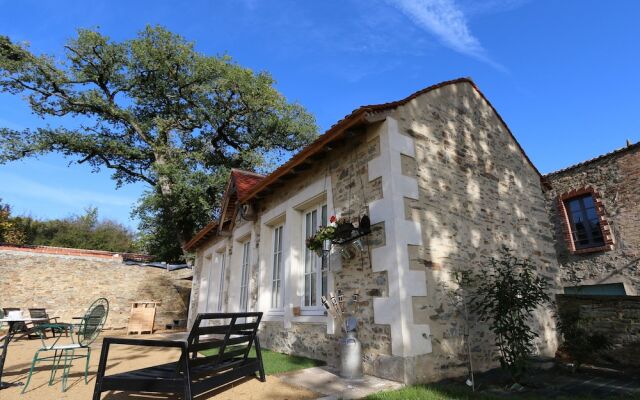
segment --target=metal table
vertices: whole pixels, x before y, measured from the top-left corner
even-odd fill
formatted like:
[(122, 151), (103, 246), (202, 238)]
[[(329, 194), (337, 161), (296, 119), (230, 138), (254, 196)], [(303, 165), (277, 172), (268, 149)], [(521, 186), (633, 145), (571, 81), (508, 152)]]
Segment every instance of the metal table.
[(20, 323), (33, 322), (48, 322), (50, 318), (20, 318), (7, 317), (0, 319), (0, 325), (5, 322), (9, 324), (9, 330), (6, 335), (2, 341), (2, 351), (0, 355), (0, 390), (12, 386), (19, 386), (23, 384), (22, 382), (16, 383), (12, 383), (2, 382), (3, 369), (5, 360), (6, 360), (8, 349), (9, 344), (14, 335), (17, 333), (17, 329), (20, 325)]

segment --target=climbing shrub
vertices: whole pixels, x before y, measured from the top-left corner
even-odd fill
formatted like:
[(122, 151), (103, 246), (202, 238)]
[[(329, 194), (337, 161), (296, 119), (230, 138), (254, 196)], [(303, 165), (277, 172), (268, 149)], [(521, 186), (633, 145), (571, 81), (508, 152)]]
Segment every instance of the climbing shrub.
[(502, 250), (499, 258), (490, 258), (488, 264), (482, 265), (472, 278), (475, 288), (472, 304), (472, 310), (477, 313), (480, 321), (488, 323), (490, 329), (495, 335), (495, 342), (499, 351), (499, 359), (502, 367), (508, 371), (514, 380), (518, 381), (526, 369), (528, 361), (534, 349), (533, 343), (538, 334), (532, 327), (531, 321), (534, 310), (550, 300), (547, 293), (548, 283), (541, 277), (537, 275), (535, 266), (527, 259), (519, 259), (506, 246)]

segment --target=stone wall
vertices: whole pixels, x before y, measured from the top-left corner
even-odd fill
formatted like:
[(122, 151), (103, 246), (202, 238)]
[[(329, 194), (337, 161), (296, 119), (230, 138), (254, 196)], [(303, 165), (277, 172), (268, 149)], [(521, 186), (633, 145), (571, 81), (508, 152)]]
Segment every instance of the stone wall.
[[(551, 188), (546, 192), (549, 212), (554, 223), (554, 233), (556, 240), (556, 250), (562, 271), (563, 286), (586, 285), (609, 283), (624, 283), (628, 295), (640, 294), (640, 146), (635, 145), (628, 148), (569, 169), (550, 174), (545, 177)], [(598, 192), (604, 206), (604, 216), (609, 225), (614, 241), (613, 250), (584, 254), (572, 254), (564, 238), (562, 227), (562, 217), (558, 209), (557, 198), (563, 193), (589, 186)]]
[[(263, 346), (280, 352), (297, 354), (325, 361), (334, 366), (338, 360), (338, 341), (342, 334), (339, 327), (334, 327), (327, 317), (308, 318), (291, 316), (290, 306), (299, 306), (299, 301), (293, 293), (292, 277), (287, 275), (285, 289), (292, 300), (286, 301), (287, 327), (284, 318), (270, 315), (268, 305), (261, 309), (259, 295), (269, 299), (271, 268), (269, 252), (269, 242), (260, 233), (265, 221), (264, 214), (278, 205), (304, 191), (314, 182), (324, 180), (331, 194), (329, 214), (356, 219), (368, 212), (368, 204), (383, 197), (381, 179), (369, 180), (367, 166), (370, 160), (380, 155), (379, 139), (375, 127), (367, 132), (361, 131), (314, 163), (314, 167), (290, 180), (273, 194), (258, 202), (259, 217), (255, 222), (237, 220), (234, 232), (246, 230), (246, 224), (251, 224), (251, 234), (254, 241), (253, 251), (262, 256), (252, 259), (250, 275), (251, 279), (250, 309), (264, 311), (265, 315), (260, 334)], [(390, 326), (374, 323), (373, 298), (388, 296), (386, 272), (372, 272), (370, 255), (372, 250), (385, 244), (384, 220), (372, 226), (372, 234), (366, 237), (366, 250), (351, 260), (341, 260), (337, 248), (331, 258), (332, 291), (343, 290), (348, 297), (358, 288), (362, 300), (355, 314), (358, 319), (358, 334), (363, 346), (364, 366), (367, 373), (402, 381), (402, 376), (387, 368), (385, 360), (391, 357)], [(198, 299), (201, 295), (200, 283), (206, 261), (205, 255), (226, 246), (228, 254), (232, 254), (233, 238), (217, 237), (202, 245), (197, 251), (190, 319), (192, 321), (198, 308)], [(226, 268), (223, 311), (233, 311), (237, 309), (234, 296), (229, 296), (229, 291), (236, 291), (241, 266), (232, 264)], [(301, 226), (292, 226), (291, 220), (287, 222), (293, 240), (297, 240)]]
[(112, 329), (126, 328), (130, 314), (131, 302), (135, 301), (150, 300), (162, 302), (156, 314), (155, 329), (164, 329), (166, 324), (172, 324), (174, 319), (186, 320), (191, 282), (187, 278), (191, 276), (191, 269), (185, 269), (169, 272), (163, 269), (133, 265), (126, 265), (121, 262), (102, 258), (54, 255), (2, 250), (0, 254), (0, 307), (21, 307), (26, 314), (28, 308), (46, 308), (50, 316), (59, 316), (61, 322), (71, 322), (72, 317), (82, 316), (88, 306), (97, 298), (104, 297), (110, 301), (110, 309), (106, 327)]
[[(206, 257), (223, 246), (238, 248), (234, 241), (251, 235), (252, 247), (260, 256), (251, 263), (252, 308), (266, 312), (260, 333), (264, 347), (336, 363), (338, 359), (338, 342), (341, 332), (324, 316), (293, 316), (290, 309), (300, 304), (300, 260), (285, 261), (285, 309), (276, 313), (270, 312), (270, 244), (268, 224), (285, 222), (285, 244), (291, 247), (285, 257), (298, 257), (301, 252), (301, 206), (287, 200), (319, 186), (326, 186), (330, 215), (358, 217), (365, 213), (371, 216), (375, 231), (369, 236), (367, 249), (354, 259), (345, 261), (332, 256), (330, 280), (334, 290), (342, 288), (348, 297), (359, 287), (362, 303), (356, 313), (366, 373), (409, 383), (431, 381), (466, 373), (462, 319), (458, 310), (448, 304), (444, 285), (450, 284), (453, 270), (481, 267), (505, 245), (511, 247), (518, 256), (530, 258), (549, 281), (554, 292), (559, 287), (558, 270), (550, 223), (539, 175), (523, 153), (493, 109), (469, 83), (459, 83), (431, 91), (378, 118), (363, 130), (349, 132), (341, 144), (332, 143), (331, 150), (314, 159), (310, 169), (297, 172), (258, 202), (258, 216), (255, 222), (239, 222), (230, 236), (214, 239), (198, 248), (194, 285), (195, 298)], [(486, 323), (478, 323), (472, 333), (474, 365), (480, 370), (496, 366), (497, 353)], [(533, 324), (541, 335), (536, 347), (541, 355), (553, 355), (557, 345), (555, 327), (550, 308), (537, 312)], [(237, 261), (227, 267), (225, 291), (237, 291), (240, 266)], [(238, 309), (233, 296), (224, 295), (226, 312)]]
[[(268, 210), (287, 198), (303, 191), (308, 184), (319, 179), (326, 179), (331, 188), (333, 209), (328, 210), (329, 215), (357, 219), (368, 212), (369, 203), (383, 197), (381, 179), (369, 180), (367, 166), (370, 160), (380, 155), (380, 144), (375, 127), (366, 132), (359, 132), (345, 144), (335, 148), (322, 159), (318, 160), (312, 170), (302, 174), (280, 189), (277, 196), (270, 196), (260, 203), (261, 212)], [(389, 326), (374, 323), (373, 298), (388, 296), (386, 273), (373, 272), (370, 258), (371, 250), (384, 244), (385, 239), (384, 222), (372, 225), (372, 234), (366, 237), (366, 250), (350, 260), (345, 260), (335, 253), (331, 259), (332, 291), (342, 290), (348, 298), (358, 288), (360, 292), (361, 302), (355, 314), (358, 321), (358, 336), (362, 343), (365, 373), (398, 380), (403, 379), (385, 366), (384, 360), (391, 357)], [(325, 361), (332, 365), (337, 365), (339, 353), (338, 342), (342, 334), (339, 327), (327, 330), (327, 323), (296, 322), (294, 317), (290, 328), (285, 328), (282, 321), (265, 322), (261, 334), (264, 346), (278, 351), (297, 354)], [(261, 288), (261, 293), (266, 293), (265, 288)]]
[(592, 296), (570, 295), (558, 295), (556, 300), (560, 311), (574, 310), (578, 312), (581, 320), (588, 331), (600, 333), (606, 336), (613, 347), (603, 352), (595, 362), (605, 362), (624, 367), (640, 367), (640, 360), (638, 356), (640, 352), (640, 296)]
[[(452, 275), (455, 270), (486, 268), (489, 257), (497, 256), (503, 245), (511, 248), (518, 257), (530, 259), (538, 268), (539, 273), (547, 278), (553, 291), (558, 289), (558, 269), (540, 176), (529, 162), (496, 113), (481, 95), (468, 82), (443, 87), (413, 100), (396, 111), (400, 132), (415, 139), (416, 158), (404, 157), (403, 174), (418, 177), (419, 196), (417, 200), (405, 199), (405, 217), (419, 222), (422, 228), (422, 246), (409, 246), (411, 269), (426, 272), (427, 295), (413, 297), (413, 323), (430, 325), (432, 353), (415, 357), (407, 366), (413, 381), (425, 382), (465, 374), (467, 366), (463, 338), (464, 327), (461, 310), (450, 303), (448, 291), (453, 288)], [(472, 322), (470, 337), (475, 368), (481, 370), (497, 366), (494, 339), (484, 322)], [(540, 309), (532, 323), (540, 335), (537, 345), (538, 353), (552, 357), (557, 345), (552, 309)]]

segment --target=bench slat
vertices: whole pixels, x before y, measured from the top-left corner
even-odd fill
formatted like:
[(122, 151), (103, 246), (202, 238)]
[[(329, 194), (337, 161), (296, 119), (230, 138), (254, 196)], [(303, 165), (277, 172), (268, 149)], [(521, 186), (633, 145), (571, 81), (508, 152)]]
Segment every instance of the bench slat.
[[(224, 344), (224, 340), (220, 339), (205, 341), (195, 343), (189, 347), (188, 352), (199, 351), (220, 348)], [(242, 336), (238, 337), (231, 338), (227, 340), (227, 346), (240, 344), (248, 342), (252, 338), (249, 336)]]
[[(153, 341), (147, 340), (134, 343), (120, 339), (104, 339), (93, 399), (99, 399), (101, 392), (112, 390), (183, 393), (190, 399), (193, 395), (202, 393), (244, 377), (258, 374), (261, 381), (265, 381), (258, 337), (256, 335), (262, 316), (262, 312), (250, 312), (248, 313), (229, 313), (199, 314), (186, 342), (168, 341)], [(181, 347), (182, 355), (179, 361), (121, 373), (105, 376), (109, 347), (113, 345), (127, 345), (134, 344), (144, 346), (169, 347)], [(217, 354), (200, 357), (196, 357), (200, 351), (219, 349)], [(226, 325), (200, 326), (210, 320), (214, 323), (226, 322)], [(257, 357), (248, 357), (249, 352), (255, 343)], [(207, 335), (222, 335), (224, 338), (200, 338)], [(247, 322), (248, 318), (254, 322)]]
[(221, 334), (226, 334), (228, 331), (232, 334), (237, 332), (246, 330), (253, 331), (258, 325), (257, 321), (253, 323), (245, 323), (235, 324), (232, 328), (228, 325), (222, 325), (201, 327), (193, 328), (196, 329), (196, 335)]

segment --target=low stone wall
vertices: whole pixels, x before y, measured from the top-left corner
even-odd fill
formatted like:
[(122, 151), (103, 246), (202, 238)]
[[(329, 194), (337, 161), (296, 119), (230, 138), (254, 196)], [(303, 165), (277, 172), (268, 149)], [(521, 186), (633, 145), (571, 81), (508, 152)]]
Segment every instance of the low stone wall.
[(21, 307), (26, 314), (28, 308), (46, 307), (50, 316), (59, 316), (61, 321), (71, 321), (72, 317), (81, 316), (92, 301), (100, 297), (106, 297), (110, 303), (110, 310), (106, 328), (115, 329), (126, 328), (130, 314), (131, 302), (136, 301), (151, 300), (161, 302), (156, 315), (155, 329), (164, 329), (166, 324), (172, 324), (174, 320), (186, 320), (191, 284), (191, 269), (186, 269), (170, 272), (157, 268), (123, 264), (121, 261), (108, 259), (101, 257), (85, 257), (36, 253), (21, 251), (0, 250), (0, 307)]
[(587, 326), (590, 331), (604, 334), (611, 342), (612, 348), (603, 353), (602, 360), (614, 364), (626, 367), (640, 367), (640, 360), (638, 356), (640, 352), (640, 296), (596, 296), (574, 295), (556, 295), (559, 311), (577, 309), (581, 319)]

